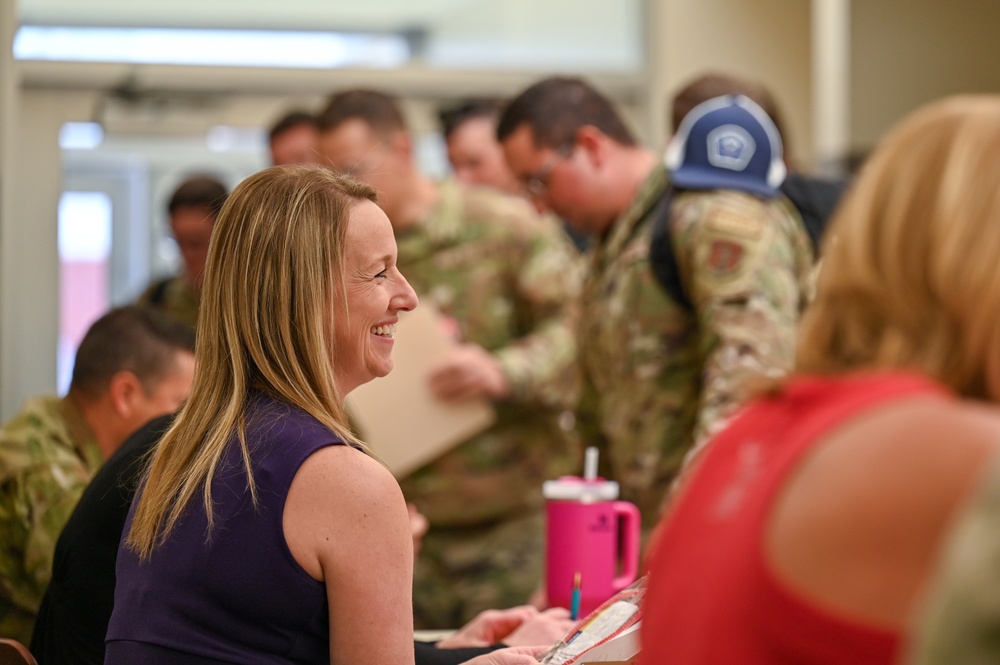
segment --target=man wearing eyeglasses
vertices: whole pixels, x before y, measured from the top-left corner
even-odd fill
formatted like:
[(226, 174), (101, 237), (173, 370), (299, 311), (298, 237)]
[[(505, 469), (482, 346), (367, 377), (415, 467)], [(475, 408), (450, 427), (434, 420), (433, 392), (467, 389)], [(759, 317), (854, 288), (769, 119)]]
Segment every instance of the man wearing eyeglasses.
[[(533, 84), (510, 102), (497, 128), (509, 164), (541, 206), (548, 208), (591, 237), (593, 256), (584, 283), (579, 327), (577, 333), (583, 393), (575, 419), (584, 444), (601, 447), (602, 474), (621, 483), (621, 497), (639, 505), (646, 531), (655, 525), (663, 500), (686, 455), (730, 415), (746, 394), (735, 385), (749, 374), (779, 372), (790, 365), (793, 335), (812, 256), (804, 230), (797, 228), (789, 205), (774, 197), (773, 188), (751, 194), (728, 184), (680, 189), (672, 185), (661, 156), (638, 144), (607, 98), (581, 79), (552, 77)], [(664, 222), (680, 285), (686, 293), (677, 296), (664, 290), (651, 264), (650, 250), (657, 219)], [(758, 183), (756, 174), (740, 182)]]
[(483, 609), (524, 604), (541, 579), (543, 521), (540, 490), (542, 481), (576, 469), (579, 461), (573, 433), (559, 423), (575, 401), (575, 344), (568, 316), (578, 297), (580, 275), (577, 253), (554, 219), (540, 216), (526, 200), (488, 188), (462, 188), (454, 181), (434, 182), (419, 171), (414, 161), (413, 142), (395, 98), (374, 90), (348, 90), (332, 96), (320, 117), (320, 150), (332, 167), (373, 185), (395, 232), (398, 248), (398, 267), (420, 295), (422, 307), (435, 306), (453, 323), (462, 343), (429, 375), (429, 389), (440, 399), (454, 402), (483, 396), (494, 403), (497, 423), (399, 481), (406, 497), (430, 522), (415, 569), (415, 622), (419, 628), (447, 628), (465, 624)]

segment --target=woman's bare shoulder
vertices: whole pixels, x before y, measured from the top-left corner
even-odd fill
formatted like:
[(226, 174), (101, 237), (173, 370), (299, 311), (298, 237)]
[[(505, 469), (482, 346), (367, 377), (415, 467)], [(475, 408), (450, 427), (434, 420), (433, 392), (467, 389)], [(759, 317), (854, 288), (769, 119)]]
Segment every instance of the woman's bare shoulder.
[(342, 499), (350, 499), (355, 493), (360, 498), (381, 496), (386, 491), (399, 493), (398, 483), (386, 467), (371, 456), (353, 447), (345, 445), (326, 446), (318, 450), (305, 460), (294, 479), (292, 484), (314, 486), (325, 495), (332, 493)]
[[(933, 483), (963, 482), (1000, 450), (1000, 409), (972, 401), (915, 398), (880, 407), (858, 417), (831, 432), (799, 470), (801, 476), (824, 475), (836, 482), (844, 477), (882, 479), (881, 496), (895, 477), (902, 481), (923, 479)], [(863, 483), (856, 488), (863, 492)]]
[(331, 562), (356, 553), (363, 553), (372, 547), (389, 545), (412, 558), (412, 554), (403, 552), (404, 546), (411, 547), (408, 515), (398, 482), (382, 464), (362, 452), (347, 446), (331, 446), (319, 450), (305, 461), (293, 479), (286, 502), (283, 521), (286, 540), (296, 560), (317, 579), (323, 578), (322, 568), (328, 568)]
[(786, 481), (770, 513), (766, 542), (768, 560), (782, 579), (818, 603), (880, 625), (899, 627), (938, 556), (940, 545), (950, 522), (978, 487), (1000, 450), (1000, 411), (974, 403), (951, 400), (916, 398), (880, 407), (843, 425), (824, 438)]

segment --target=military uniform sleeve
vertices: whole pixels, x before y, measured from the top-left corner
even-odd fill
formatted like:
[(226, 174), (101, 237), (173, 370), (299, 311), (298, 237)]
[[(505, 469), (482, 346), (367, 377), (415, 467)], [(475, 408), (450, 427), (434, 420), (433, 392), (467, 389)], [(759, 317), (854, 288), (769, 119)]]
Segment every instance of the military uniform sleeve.
[(1000, 465), (995, 461), (985, 486), (963, 513), (951, 533), (936, 578), (932, 581), (923, 610), (916, 624), (909, 657), (904, 661), (915, 665), (952, 665), (956, 663), (1000, 663), (1000, 545), (1000, 533), (996, 528), (1000, 515)]
[(685, 285), (697, 314), (700, 352), (704, 358), (699, 412), (694, 437), (695, 449), (718, 430), (748, 396), (755, 378), (782, 376), (793, 364), (797, 321), (806, 296), (805, 289), (812, 260), (811, 249), (792, 210), (780, 200), (765, 201), (733, 192), (696, 194), (678, 202), (674, 217), (678, 230), (678, 256)]
[(24, 552), (24, 571), (23, 586), (15, 594), (15, 600), (36, 612), (52, 575), (52, 565), (57, 540), (87, 485), (86, 472), (81, 468), (67, 468), (56, 463), (47, 468), (37, 468), (24, 475), (18, 484), (18, 491), (22, 497), (19, 503), (29, 508), (23, 515), (27, 528)]
[(69, 451), (48, 445), (42, 436), (14, 441), (5, 438), (0, 444), (7, 473), (0, 492), (0, 530), (2, 534), (2, 553), (0, 557), (0, 574), (5, 588), (3, 594), (14, 606), (33, 613), (37, 611), (50, 578), (56, 541), (86, 486), (90, 476), (82, 461)]
[(520, 401), (536, 401), (545, 406), (567, 408), (574, 404), (578, 393), (577, 376), (575, 369), (576, 346), (574, 332), (577, 302), (582, 274), (582, 261), (564, 233), (552, 219), (541, 219), (520, 240), (519, 259), (513, 269), (516, 274), (516, 307), (524, 334), (513, 339), (510, 344), (495, 350), (494, 354), (508, 378), (511, 388), (511, 398)]

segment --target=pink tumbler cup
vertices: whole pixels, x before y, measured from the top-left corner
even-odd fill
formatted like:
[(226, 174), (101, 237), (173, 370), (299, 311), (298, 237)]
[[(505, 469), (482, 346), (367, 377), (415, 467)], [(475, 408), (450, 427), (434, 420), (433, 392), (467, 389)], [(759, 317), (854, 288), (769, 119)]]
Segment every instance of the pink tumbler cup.
[(618, 500), (618, 483), (597, 478), (565, 477), (543, 483), (543, 492), (546, 499), (546, 588), (549, 605), (570, 608), (574, 603), (574, 580), (579, 573), (578, 607), (581, 618), (636, 580), (638, 567), (640, 532), (640, 512), (634, 504)]

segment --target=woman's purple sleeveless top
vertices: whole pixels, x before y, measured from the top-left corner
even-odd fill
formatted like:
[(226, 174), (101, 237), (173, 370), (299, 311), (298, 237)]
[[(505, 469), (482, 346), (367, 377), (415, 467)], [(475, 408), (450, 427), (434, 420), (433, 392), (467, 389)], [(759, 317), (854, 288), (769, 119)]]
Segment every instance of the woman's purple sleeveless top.
[[(282, 520), (284, 505), (292, 479), (307, 457), (325, 446), (343, 444), (342, 440), (307, 413), (260, 393), (249, 399), (247, 437), (258, 495), (258, 506), (253, 506), (236, 436), (230, 442), (211, 485), (216, 521), (210, 534), (200, 495), (193, 499), (166, 542), (156, 548), (150, 560), (140, 562), (132, 549), (119, 548), (114, 610), (107, 635), (106, 664), (183, 665), (225, 663), (256, 664), (289, 663), (329, 663), (329, 608), (324, 584), (311, 578), (293, 557), (285, 541)], [(125, 529), (126, 534), (133, 518), (130, 513)]]

